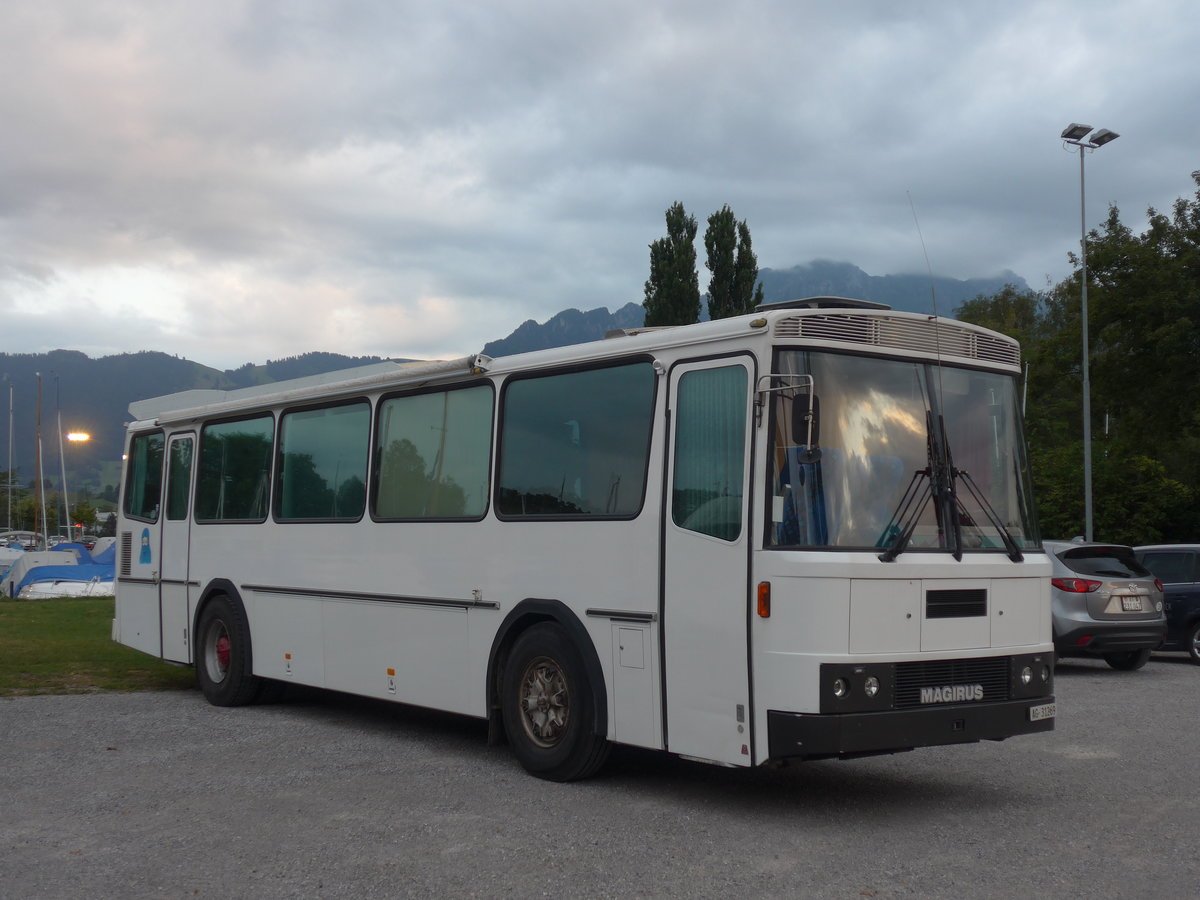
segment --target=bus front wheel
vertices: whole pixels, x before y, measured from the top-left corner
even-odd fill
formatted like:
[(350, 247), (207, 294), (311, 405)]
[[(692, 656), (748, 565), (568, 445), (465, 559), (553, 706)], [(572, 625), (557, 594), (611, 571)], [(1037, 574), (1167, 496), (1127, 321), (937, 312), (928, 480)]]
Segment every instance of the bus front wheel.
[(534, 626), (519, 636), (514, 644), (505, 667), (503, 681), (503, 718), (506, 735), (515, 756), (525, 769), (533, 775), (552, 781), (571, 781), (592, 775), (605, 762), (609, 747), (606, 737), (593, 733), (595, 697), (588, 681), (582, 656), (560, 626), (549, 621)]
[(242, 610), (223, 595), (212, 599), (201, 613), (197, 627), (196, 666), (199, 686), (207, 701), (216, 706), (240, 706), (254, 702), (260, 691), (262, 680), (251, 673), (249, 628)]

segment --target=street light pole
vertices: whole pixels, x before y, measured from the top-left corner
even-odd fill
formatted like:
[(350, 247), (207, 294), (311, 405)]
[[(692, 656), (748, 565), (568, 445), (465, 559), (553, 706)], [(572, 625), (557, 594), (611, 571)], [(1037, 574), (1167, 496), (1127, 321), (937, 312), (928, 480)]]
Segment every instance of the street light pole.
[(1094, 150), (1117, 138), (1118, 134), (1107, 129), (1099, 129), (1092, 133), (1092, 126), (1072, 123), (1061, 134), (1064, 143), (1079, 147), (1080, 171), (1081, 269), (1081, 303), (1083, 443), (1084, 490), (1085, 512), (1085, 540), (1090, 542), (1094, 539), (1093, 517), (1090, 388), (1087, 279), (1087, 237), (1085, 203), (1085, 172), (1084, 163), (1085, 151)]

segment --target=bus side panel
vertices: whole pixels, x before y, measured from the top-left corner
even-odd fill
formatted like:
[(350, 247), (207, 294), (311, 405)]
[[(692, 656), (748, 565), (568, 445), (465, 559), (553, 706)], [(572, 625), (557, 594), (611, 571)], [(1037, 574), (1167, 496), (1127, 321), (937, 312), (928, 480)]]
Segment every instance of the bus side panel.
[(387, 698), (453, 712), (468, 713), (466, 682), (457, 668), (457, 661), (465, 657), (468, 611), (460, 608), (436, 608), (363, 601), (326, 600), (323, 605), (324, 646), (326, 685), (332, 689)]
[(265, 593), (248, 590), (243, 595), (252, 636), (253, 666), (256, 675), (318, 687), (325, 687), (325, 661), (322, 636), (322, 600), (310, 597)]
[(162, 657), (160, 612), (157, 584), (119, 582), (116, 588), (116, 612), (114, 622), (114, 639), (127, 646), (157, 657)]
[(158, 580), (159, 564), (157, 557), (159, 545), (159, 524), (123, 519), (119, 521), (117, 572), (115, 608), (116, 637), (121, 643), (154, 656), (162, 657), (162, 627)]

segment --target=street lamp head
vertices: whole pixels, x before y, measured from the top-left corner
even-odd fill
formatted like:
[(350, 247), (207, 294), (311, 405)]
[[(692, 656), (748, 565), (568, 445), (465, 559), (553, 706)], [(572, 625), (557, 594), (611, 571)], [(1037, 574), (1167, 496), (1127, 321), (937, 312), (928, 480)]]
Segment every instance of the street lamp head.
[(1070, 123), (1063, 131), (1061, 135), (1062, 139), (1076, 141), (1081, 140), (1092, 130), (1092, 126), (1074, 123)]
[(1098, 129), (1091, 137), (1090, 143), (1096, 147), (1101, 146), (1118, 138), (1120, 135), (1107, 129)]

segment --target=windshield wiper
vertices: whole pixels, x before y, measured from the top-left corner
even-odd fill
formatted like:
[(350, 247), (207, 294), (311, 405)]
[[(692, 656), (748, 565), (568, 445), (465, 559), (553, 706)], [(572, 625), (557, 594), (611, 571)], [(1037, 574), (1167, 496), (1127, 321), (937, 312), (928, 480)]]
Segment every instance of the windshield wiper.
[[(990, 523), (997, 531), (1006, 549), (1007, 554), (1012, 561), (1019, 562), (1023, 560), (1023, 553), (1012, 535), (969, 474), (965, 470), (957, 469), (951, 469), (951, 476), (954, 481), (961, 480), (974, 500), (987, 517)], [(961, 503), (956, 496), (956, 501), (961, 509)], [(966, 510), (962, 509), (963, 516), (967, 515)]]
[(887, 547), (878, 557), (882, 562), (891, 562), (906, 549), (910, 541), (916, 525), (932, 497), (930, 486), (930, 467), (916, 471), (899, 504), (886, 525), (877, 544)]
[(927, 436), (927, 467), (915, 472), (905, 493), (880, 537), (879, 545), (887, 547), (879, 557), (882, 562), (892, 562), (907, 548), (920, 518), (929, 502), (933, 500), (940, 536), (945, 538), (956, 561), (962, 558), (962, 544), (960, 510), (966, 515), (955, 493), (955, 471), (952, 465), (942, 417), (938, 417), (935, 431), (932, 412), (926, 410)]

